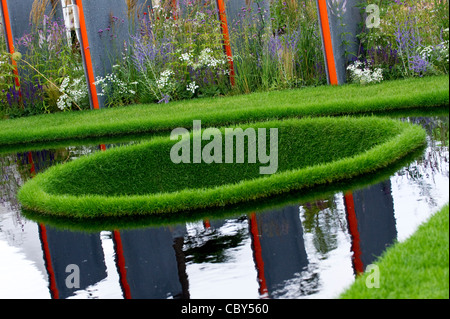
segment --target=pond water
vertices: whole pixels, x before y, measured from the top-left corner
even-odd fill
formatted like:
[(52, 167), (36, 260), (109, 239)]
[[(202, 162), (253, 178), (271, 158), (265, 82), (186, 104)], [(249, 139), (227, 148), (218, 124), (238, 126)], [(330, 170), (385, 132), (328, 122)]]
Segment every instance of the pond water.
[[(449, 200), (449, 120), (447, 116), (410, 117), (401, 119), (422, 125), (428, 131), (428, 145), (423, 153), (388, 177), (362, 188), (332, 193), (307, 202), (300, 202), (262, 211), (239, 213), (217, 219), (191, 220), (170, 225), (93, 231), (77, 231), (31, 220), (23, 216), (16, 195), (18, 188), (28, 179), (52, 165), (70, 160), (115, 145), (80, 146), (0, 155), (1, 176), (0, 183), (0, 298), (205, 298), (209, 299), (222, 298), (335, 298), (370, 264), (391, 244), (407, 239), (420, 225)], [(73, 278), (79, 273), (79, 281)]]

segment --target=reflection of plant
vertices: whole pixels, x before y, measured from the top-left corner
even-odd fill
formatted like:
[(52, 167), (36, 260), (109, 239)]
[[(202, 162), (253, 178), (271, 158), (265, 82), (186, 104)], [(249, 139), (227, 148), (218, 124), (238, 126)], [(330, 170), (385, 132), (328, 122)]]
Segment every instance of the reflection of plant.
[(338, 212), (334, 198), (330, 197), (322, 200), (318, 200), (314, 202), (306, 203), (303, 205), (301, 211), (303, 211), (302, 218), (302, 223), (305, 233), (309, 233), (313, 235), (313, 240), (314, 246), (319, 254), (323, 257), (325, 255), (337, 247), (337, 238), (336, 233), (342, 230), (345, 224), (337, 213)]

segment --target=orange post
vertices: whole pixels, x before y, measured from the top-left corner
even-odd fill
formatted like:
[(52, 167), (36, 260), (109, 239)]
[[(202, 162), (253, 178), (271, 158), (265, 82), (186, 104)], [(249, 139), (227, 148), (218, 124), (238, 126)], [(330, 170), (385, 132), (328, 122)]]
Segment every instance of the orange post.
[[(4, 25), (6, 33), (6, 39), (9, 51), (10, 55), (11, 54), (15, 53), (14, 46), (13, 36), (12, 31), (11, 24), (8, 7), (7, 2), (7, 0), (1, 0), (2, 11), (4, 20)], [(12, 60), (12, 63), (14, 67), (15, 81), (17, 87), (20, 87), (19, 75), (18, 72), (17, 65), (16, 61)]]
[(220, 19), (223, 37), (224, 45), (224, 50), (226, 54), (229, 63), (230, 71), (230, 82), (233, 87), (235, 84), (235, 73), (233, 61), (233, 57), (231, 48), (230, 41), (228, 26), (227, 22), (226, 9), (225, 5), (224, 0), (216, 0), (219, 14), (219, 19)]
[(330, 27), (328, 17), (327, 5), (326, 0), (318, 0), (318, 7), (320, 18), (322, 34), (325, 53), (326, 62), (327, 66), (329, 81), (330, 85), (338, 85), (337, 74), (335, 63), (331, 37)]
[(82, 47), (85, 63), (91, 96), (93, 107), (95, 109), (99, 109), (99, 104), (96, 86), (95, 85), (95, 78), (93, 68), (92, 59), (90, 51), (89, 42), (87, 33), (86, 24), (83, 8), (83, 0), (77, 0), (76, 3), (78, 7), (79, 11), (80, 30), (82, 41)]
[(177, 11), (178, 9), (177, 0), (172, 0), (172, 6), (173, 18), (175, 21), (178, 20), (178, 15)]

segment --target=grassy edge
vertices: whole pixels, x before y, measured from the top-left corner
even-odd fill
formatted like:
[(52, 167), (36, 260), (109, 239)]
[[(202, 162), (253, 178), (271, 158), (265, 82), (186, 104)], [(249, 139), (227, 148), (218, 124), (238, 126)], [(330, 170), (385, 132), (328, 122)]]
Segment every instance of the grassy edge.
[(0, 121), (0, 147), (52, 141), (60, 141), (72, 139), (119, 136), (124, 134), (155, 133), (167, 132), (176, 127), (190, 128), (194, 119), (202, 119), (202, 125), (218, 126), (264, 120), (311, 116), (330, 116), (353, 115), (365, 113), (373, 113), (420, 108), (449, 107), (449, 80), (448, 76), (417, 79), (390, 81), (368, 86), (345, 85), (336, 87), (328, 86), (282, 91), (265, 92), (221, 98), (208, 98), (176, 102), (166, 105), (141, 105), (81, 112), (72, 112), (42, 115), (17, 119)]
[(357, 280), (338, 297), (344, 299), (449, 299), (449, 204), (447, 204), (420, 226), (414, 234), (405, 241), (391, 246), (374, 264), (379, 267), (380, 279), (379, 288), (366, 288), (366, 280), (370, 280), (371, 272), (366, 272), (356, 279)]
[(40, 212), (44, 214), (63, 215), (76, 218), (105, 216), (109, 217), (184, 212), (197, 209), (205, 209), (265, 198), (279, 194), (296, 190), (300, 190), (352, 178), (359, 175), (373, 172), (395, 162), (424, 144), (426, 139), (426, 133), (422, 128), (406, 123), (402, 123), (403, 130), (397, 135), (385, 142), (365, 152), (349, 158), (345, 158), (338, 161), (275, 174), (269, 177), (243, 181), (239, 183), (207, 189), (190, 189), (169, 193), (129, 196), (102, 196), (98, 195), (80, 196), (53, 194), (46, 193), (41, 185), (45, 185), (45, 181), (52, 177), (53, 172), (57, 172), (59, 166), (52, 167), (46, 172), (38, 175), (21, 187), (18, 193), (18, 198), (24, 208)]

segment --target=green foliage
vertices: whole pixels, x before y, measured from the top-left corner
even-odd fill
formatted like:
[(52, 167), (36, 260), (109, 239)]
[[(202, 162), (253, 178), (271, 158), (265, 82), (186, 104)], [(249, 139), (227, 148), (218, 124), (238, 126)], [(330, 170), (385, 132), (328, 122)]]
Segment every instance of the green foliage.
[(253, 6), (246, 6), (235, 20), (229, 20), (230, 40), (233, 50), (234, 64), (236, 71), (236, 85), (233, 89), (238, 93), (243, 93), (301, 87), (308, 85), (318, 85), (326, 83), (323, 54), (315, 3), (308, 1), (278, 1), (271, 1), (269, 9), (263, 6), (261, 2), (256, 1)]
[(208, 98), (174, 102), (167, 105), (156, 104), (150, 105), (135, 105), (124, 108), (112, 108), (86, 112), (70, 112), (44, 115), (28, 118), (0, 121), (0, 148), (14, 148), (14, 145), (27, 145), (31, 147), (33, 143), (92, 137), (111, 136), (146, 132), (151, 133), (167, 132), (177, 127), (191, 127), (193, 120), (201, 119), (205, 125), (213, 126), (292, 117), (345, 115), (383, 112), (418, 108), (433, 109), (437, 107), (448, 107), (449, 99), (449, 80), (447, 76), (416, 78), (406, 80), (388, 81), (368, 86), (350, 85), (334, 87), (327, 86), (290, 90), (257, 93), (221, 98)]
[[(430, 75), (448, 74), (449, 39), (448, 32), (449, 0), (436, 0), (432, 1), (418, 0), (390, 1), (368, 0), (360, 4), (363, 15), (362, 31), (359, 35), (360, 44), (359, 60), (372, 69), (382, 68), (384, 79), (392, 79), (410, 77), (420, 77)], [(380, 9), (380, 28), (367, 28), (365, 21), (366, 15), (363, 10), (370, 4), (377, 4)]]
[[(75, 37), (68, 39), (64, 23), (60, 21), (52, 21), (46, 16), (41, 24), (32, 26), (31, 34), (26, 34), (16, 40), (15, 51), (21, 54), (21, 59), (16, 61), (18, 76), (19, 87), (15, 87), (11, 70), (16, 67), (10, 63), (2, 63), (0, 70), (10, 74), (2, 85), (1, 108), (8, 117), (13, 117), (55, 112), (62, 110), (70, 110), (75, 107), (84, 109), (89, 108), (89, 101), (80, 52)], [(8, 54), (2, 52), (1, 56), (2, 62)]]

